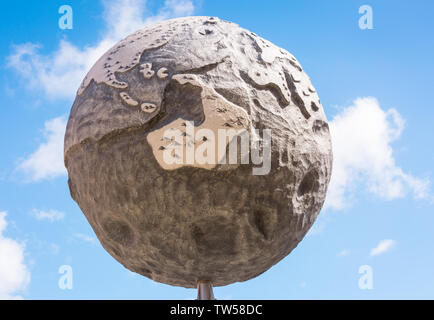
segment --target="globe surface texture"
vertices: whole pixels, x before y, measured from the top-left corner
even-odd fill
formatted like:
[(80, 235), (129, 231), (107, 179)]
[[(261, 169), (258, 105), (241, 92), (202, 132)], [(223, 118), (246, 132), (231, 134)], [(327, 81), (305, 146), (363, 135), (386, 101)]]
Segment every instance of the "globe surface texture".
[[(214, 17), (188, 17), (169, 20), (141, 29), (118, 43), (98, 60), (82, 82), (71, 110), (65, 137), (64, 156), (71, 196), (77, 202), (104, 248), (126, 268), (156, 281), (176, 286), (195, 287), (198, 280), (210, 280), (215, 287), (256, 277), (288, 255), (303, 238), (315, 220), (324, 202), (332, 167), (332, 149), (328, 123), (315, 88), (294, 56), (257, 35), (234, 24)], [(249, 153), (237, 152), (235, 162), (217, 152), (218, 133), (231, 131), (245, 134), (218, 141), (230, 157), (230, 146), (243, 150), (243, 137), (248, 139)], [(207, 161), (200, 160), (194, 155), (202, 153)], [(171, 133), (181, 133), (182, 140), (173, 137)], [(272, 141), (267, 143), (267, 129)]]

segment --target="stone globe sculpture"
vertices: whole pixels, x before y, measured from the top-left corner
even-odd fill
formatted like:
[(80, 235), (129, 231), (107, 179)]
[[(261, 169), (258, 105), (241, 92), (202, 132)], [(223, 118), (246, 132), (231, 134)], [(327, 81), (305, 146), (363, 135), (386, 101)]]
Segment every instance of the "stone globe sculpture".
[(98, 60), (82, 82), (71, 110), (65, 137), (64, 155), (71, 195), (83, 212), (105, 250), (127, 269), (162, 283), (190, 288), (197, 286), (198, 281), (210, 281), (215, 287), (255, 278), (288, 255), (303, 238), (315, 220), (324, 202), (332, 168), (332, 149), (328, 123), (315, 88), (295, 57), (285, 50), (233, 23), (213, 17), (185, 17), (166, 21), (141, 29), (119, 42)]

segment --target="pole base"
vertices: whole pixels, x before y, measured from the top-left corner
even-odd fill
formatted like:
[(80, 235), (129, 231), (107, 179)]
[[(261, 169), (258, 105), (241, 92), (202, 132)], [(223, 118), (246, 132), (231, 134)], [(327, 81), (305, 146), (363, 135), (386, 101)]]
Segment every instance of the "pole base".
[(197, 300), (216, 300), (213, 293), (212, 285), (211, 281), (203, 280), (199, 280), (197, 283)]

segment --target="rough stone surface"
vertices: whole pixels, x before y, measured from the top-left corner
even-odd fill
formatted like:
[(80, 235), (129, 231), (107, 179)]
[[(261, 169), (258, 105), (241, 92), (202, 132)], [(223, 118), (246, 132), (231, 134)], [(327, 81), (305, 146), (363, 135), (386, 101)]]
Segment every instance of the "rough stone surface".
[[(289, 52), (232, 23), (211, 17), (189, 17), (166, 21), (140, 30), (120, 42), (99, 59), (83, 81), (72, 108), (66, 131), (64, 151), (71, 195), (81, 208), (104, 248), (128, 269), (160, 282), (183, 287), (195, 287), (197, 280), (211, 280), (216, 287), (250, 279), (264, 272), (291, 252), (302, 239), (313, 223), (323, 204), (331, 173), (332, 155), (328, 124), (316, 91), (298, 62)], [(265, 175), (253, 175), (254, 164), (165, 164), (161, 153), (170, 142), (164, 140), (163, 131), (173, 128), (181, 129), (185, 121), (193, 121), (195, 129), (206, 128), (215, 131), (223, 127), (246, 131), (253, 141), (259, 137), (253, 130), (272, 129), (271, 172)]]

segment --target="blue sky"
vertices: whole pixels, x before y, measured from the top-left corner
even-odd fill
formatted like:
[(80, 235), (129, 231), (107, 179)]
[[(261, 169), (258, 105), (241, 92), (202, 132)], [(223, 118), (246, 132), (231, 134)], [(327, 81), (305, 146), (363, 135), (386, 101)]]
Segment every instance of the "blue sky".
[[(308, 235), (290, 255), (256, 279), (214, 289), (218, 299), (434, 299), (434, 203), (433, 172), (434, 104), (432, 99), (434, 66), (434, 3), (430, 1), (254, 1), (208, 1), (141, 1), (137, 0), (95, 1), (86, 0), (66, 1), (3, 2), (0, 14), (0, 66), (1, 70), (0, 107), (0, 298), (51, 299), (195, 299), (195, 290), (167, 286), (131, 273), (105, 252), (82, 213), (69, 194), (63, 160), (63, 138), (65, 123), (79, 83), (97, 58), (114, 43), (144, 25), (163, 19), (189, 15), (206, 15), (232, 21), (283, 47), (295, 55), (315, 85), (330, 123), (335, 157), (333, 176), (325, 206)], [(63, 30), (58, 27), (59, 6), (69, 4), (73, 10), (73, 30)], [(373, 29), (359, 29), (359, 7), (369, 4), (373, 11)], [(69, 265), (73, 275), (73, 289), (61, 289), (59, 267)], [(363, 286), (369, 274), (359, 272), (360, 267), (368, 265), (373, 286)]]

